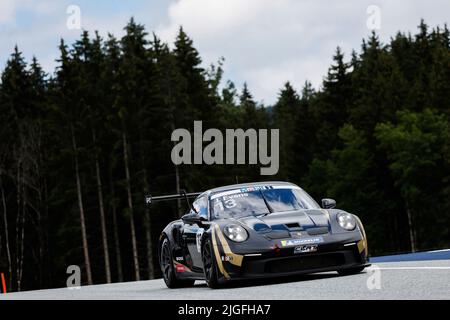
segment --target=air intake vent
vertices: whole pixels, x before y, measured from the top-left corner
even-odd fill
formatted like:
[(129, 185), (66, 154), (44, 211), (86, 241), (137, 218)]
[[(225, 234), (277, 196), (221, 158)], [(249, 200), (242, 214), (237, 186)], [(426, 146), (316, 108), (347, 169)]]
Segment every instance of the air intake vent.
[(301, 227), (299, 223), (289, 223), (285, 225), (287, 226), (286, 227), (290, 230), (301, 230)]
[(315, 228), (309, 228), (307, 231), (308, 234), (311, 235), (316, 235), (325, 234), (329, 232), (328, 227), (317, 227)]
[(289, 232), (285, 230), (283, 231), (279, 230), (281, 231), (273, 231), (265, 234), (265, 237), (270, 240), (275, 239), (281, 239), (290, 237), (290, 236)]

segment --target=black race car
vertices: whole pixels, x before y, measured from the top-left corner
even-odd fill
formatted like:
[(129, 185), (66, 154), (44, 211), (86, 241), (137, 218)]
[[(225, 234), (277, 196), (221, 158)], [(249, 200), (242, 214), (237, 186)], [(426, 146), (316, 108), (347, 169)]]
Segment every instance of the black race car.
[(336, 202), (331, 199), (322, 199), (322, 209), (302, 188), (284, 181), (233, 185), (212, 189), (205, 192), (154, 197), (146, 196), (147, 205), (157, 201), (187, 198), (197, 197), (190, 207), (190, 211), (179, 220), (173, 221), (162, 231), (159, 241), (159, 261), (166, 285), (170, 288), (174, 288), (193, 285), (196, 280), (206, 280), (209, 287), (216, 288), (230, 280), (293, 275), (293, 274), (335, 271), (343, 275), (358, 273), (368, 266), (368, 249), (366, 236), (362, 223), (358, 217), (345, 211), (335, 208)]

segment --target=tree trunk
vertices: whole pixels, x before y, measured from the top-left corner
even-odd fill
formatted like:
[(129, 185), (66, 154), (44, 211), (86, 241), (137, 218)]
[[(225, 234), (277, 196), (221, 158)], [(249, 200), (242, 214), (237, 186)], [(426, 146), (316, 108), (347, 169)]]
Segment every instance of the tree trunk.
[(42, 174), (42, 168), (43, 164), (42, 155), (42, 124), (40, 120), (37, 120), (36, 133), (31, 135), (35, 139), (29, 139), (32, 143), (33, 149), (36, 153), (36, 159), (34, 163), (35, 175), (35, 186), (37, 194), (37, 205), (35, 206), (36, 220), (36, 230), (38, 241), (38, 253), (36, 259), (36, 263), (38, 271), (38, 275), (39, 287), (42, 288), (43, 287), (44, 261), (44, 238), (43, 233), (46, 228), (43, 224), (43, 184), (44, 180)]
[[(150, 211), (147, 206), (144, 211), (144, 224), (146, 244), (147, 267), (148, 277), (149, 279), (153, 279), (154, 277), (153, 258), (152, 237)], [(150, 189), (149, 184), (147, 177), (146, 162), (144, 150), (145, 150), (143, 143), (143, 135), (140, 131), (140, 138), (141, 160), (142, 172), (143, 178), (142, 176), (144, 191), (145, 194), (148, 194)]]
[[(153, 256), (152, 239), (151, 224), (150, 213), (148, 207), (145, 208), (144, 220), (144, 224), (146, 241), (147, 259), (148, 275), (149, 279), (154, 279)], [(147, 179), (147, 173), (145, 169), (143, 170), (144, 180), (144, 192), (147, 193), (149, 192), (149, 185)], [(143, 159), (143, 166), (144, 164), (144, 157)]]
[[(167, 84), (167, 92), (169, 100), (170, 115), (169, 122), (170, 120), (170, 125), (172, 132), (175, 130), (175, 121), (174, 116), (176, 108), (172, 100), (172, 89), (171, 82), (168, 71), (166, 68), (165, 77)], [(181, 190), (180, 185), (180, 177), (179, 168), (178, 166), (174, 164), (175, 174), (175, 178), (176, 190), (177, 194), (180, 194)], [(181, 217), (183, 213), (182, 212), (181, 200), (177, 198), (177, 203), (178, 217)], [(173, 144), (175, 147), (176, 143), (174, 140)]]
[(113, 224), (114, 238), (115, 244), (116, 260), (117, 268), (118, 280), (119, 282), (123, 282), (122, 262), (120, 246), (120, 241), (118, 231), (117, 217), (117, 213), (115, 201), (115, 189), (112, 177), (112, 173), (110, 169), (110, 181), (111, 197), (112, 201), (111, 202), (112, 218)]
[(80, 214), (80, 223), (82, 235), (82, 240), (85, 265), (87, 277), (87, 281), (89, 285), (93, 284), (91, 270), (88, 245), (86, 228), (85, 223), (85, 217), (83, 203), (81, 183), (80, 179), (79, 170), (78, 158), (77, 151), (78, 153), (76, 142), (73, 126), (71, 126), (72, 144), (74, 154), (75, 170), (76, 181), (77, 191), (78, 203)]
[[(179, 169), (178, 165), (175, 165), (174, 163), (175, 175), (175, 181), (176, 193), (179, 194), (180, 194), (181, 190), (180, 183), (180, 176)], [(183, 214), (182, 210), (181, 201), (180, 199), (177, 199), (177, 211), (178, 217), (181, 217)], [(174, 125), (173, 115), (171, 118), (171, 128), (173, 132), (175, 129), (175, 123)], [(174, 147), (176, 144), (174, 141), (173, 143)]]
[(135, 229), (134, 222), (134, 218), (132, 198), (130, 175), (128, 156), (128, 149), (127, 136), (124, 130), (122, 134), (123, 142), (123, 146), (124, 160), (126, 180), (128, 204), (130, 220), (130, 225), (132, 245), (132, 249), (136, 281), (140, 281), (140, 274), (138, 254)]
[(152, 239), (150, 214), (149, 215), (149, 210), (147, 207), (145, 210), (144, 220), (144, 224), (146, 240), (146, 248), (147, 250), (146, 255), (147, 253), (148, 275), (149, 279), (154, 279), (153, 256)]
[(44, 218), (43, 223), (45, 227), (43, 231), (43, 241), (44, 245), (43, 254), (44, 260), (43, 270), (46, 270), (45, 275), (44, 281), (46, 287), (50, 287), (52, 284), (52, 271), (50, 265), (50, 257), (48, 247), (49, 249), (48, 240), (49, 236), (48, 235), (48, 219), (49, 213), (48, 198), (49, 200), (48, 191), (48, 187), (47, 178), (44, 178), (44, 196), (45, 200), (44, 211)]
[(20, 254), (18, 270), (19, 270), (17, 282), (18, 282), (18, 291), (21, 291), (23, 274), (24, 252), (25, 227), (25, 223), (26, 209), (27, 198), (25, 192), (25, 184), (23, 180), (23, 172), (21, 177), (22, 181), (21, 183), (22, 189), (22, 204), (21, 225), (21, 237)]
[(44, 158), (42, 144), (42, 125), (43, 124), (39, 123), (40, 127), (39, 133), (39, 168), (38, 179), (39, 191), (38, 195), (39, 207), (38, 222), (39, 244), (39, 275), (40, 287), (43, 287), (49, 284), (48, 283), (45, 274), (49, 273), (47, 267), (46, 260), (48, 255), (47, 252), (47, 234), (48, 226), (47, 224), (48, 210), (46, 186), (47, 184), (46, 180), (45, 173), (43, 173), (45, 165), (44, 164)]
[(5, 233), (5, 241), (6, 249), (8, 264), (8, 270), (9, 288), (11, 288), (12, 274), (12, 267), (11, 254), (9, 240), (8, 221), (7, 217), (7, 213), (6, 200), (3, 185), (2, 176), (1, 178), (2, 173), (0, 171), (0, 187), (2, 199), (3, 209), (3, 214)]
[[(110, 265), (108, 244), (107, 233), (105, 218), (104, 204), (102, 190), (102, 183), (101, 179), (99, 161), (97, 151), (95, 151), (95, 163), (96, 171), (97, 189), (99, 205), (99, 209), (101, 225), (102, 239), (103, 248), (104, 254), (104, 258), (106, 277), (106, 282), (111, 284), (111, 274)], [(94, 148), (96, 148), (96, 137), (95, 132), (93, 129), (92, 132), (93, 140), (94, 144)]]
[(413, 253), (416, 252), (416, 243), (415, 239), (413, 226), (412, 215), (409, 204), (409, 200), (405, 200), (406, 213), (407, 213), (408, 220), (409, 232), (410, 240), (411, 250)]
[(37, 226), (36, 231), (38, 235), (38, 258), (37, 256), (38, 264), (38, 268), (39, 286), (43, 288), (43, 281), (44, 267), (43, 263), (44, 259), (44, 238), (43, 233), (45, 228), (42, 221), (42, 216), (41, 212), (43, 200), (42, 197), (41, 182), (41, 178), (38, 174), (38, 181), (39, 185), (38, 192), (38, 211), (36, 211), (37, 217)]
[(20, 155), (18, 155), (19, 158), (17, 162), (16, 187), (17, 186), (16, 194), (17, 210), (16, 218), (15, 235), (15, 262), (16, 260), (15, 267), (15, 275), (16, 285), (17, 291), (20, 291), (21, 286), (20, 279), (20, 251), (19, 246), (20, 248), (20, 242), (19, 238), (20, 230), (21, 216), (22, 212), (21, 210), (22, 206), (21, 187), (21, 164)]

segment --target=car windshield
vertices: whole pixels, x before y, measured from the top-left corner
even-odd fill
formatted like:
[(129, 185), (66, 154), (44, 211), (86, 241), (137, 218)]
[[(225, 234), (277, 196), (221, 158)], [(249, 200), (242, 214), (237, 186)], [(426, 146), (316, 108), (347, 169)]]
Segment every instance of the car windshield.
[(303, 209), (317, 209), (321, 207), (304, 191), (300, 188), (295, 186), (255, 186), (214, 193), (210, 197), (211, 216), (216, 219), (219, 218), (238, 218), (248, 216), (255, 216), (266, 215), (275, 212), (279, 212)]

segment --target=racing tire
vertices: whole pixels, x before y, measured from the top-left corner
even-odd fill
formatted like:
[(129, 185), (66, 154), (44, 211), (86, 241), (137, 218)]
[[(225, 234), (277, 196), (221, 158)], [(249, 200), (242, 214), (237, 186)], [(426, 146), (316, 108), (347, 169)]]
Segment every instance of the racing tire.
[(356, 267), (352, 268), (342, 269), (337, 271), (339, 275), (344, 276), (357, 274), (361, 272), (366, 268), (364, 267)]
[(206, 239), (203, 245), (202, 250), (202, 258), (203, 266), (205, 277), (206, 282), (209, 288), (214, 289), (220, 288), (221, 286), (218, 279), (217, 265), (214, 253), (213, 246), (210, 239)]
[(161, 246), (160, 262), (161, 270), (163, 274), (164, 282), (166, 283), (167, 287), (172, 289), (175, 288), (189, 287), (194, 286), (195, 280), (185, 279), (179, 279), (176, 277), (175, 270), (173, 265), (172, 252), (169, 239), (165, 238), (162, 243)]

